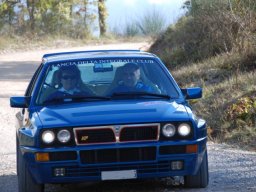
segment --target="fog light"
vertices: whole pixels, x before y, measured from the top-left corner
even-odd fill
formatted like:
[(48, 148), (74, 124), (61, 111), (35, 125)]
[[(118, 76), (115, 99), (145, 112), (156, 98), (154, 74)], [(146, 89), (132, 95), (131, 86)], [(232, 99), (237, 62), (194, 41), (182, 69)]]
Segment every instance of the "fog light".
[(65, 176), (65, 168), (55, 168), (54, 171), (54, 176), (57, 177), (61, 177)]
[(172, 161), (171, 164), (171, 169), (174, 170), (182, 170), (183, 168), (183, 161)]

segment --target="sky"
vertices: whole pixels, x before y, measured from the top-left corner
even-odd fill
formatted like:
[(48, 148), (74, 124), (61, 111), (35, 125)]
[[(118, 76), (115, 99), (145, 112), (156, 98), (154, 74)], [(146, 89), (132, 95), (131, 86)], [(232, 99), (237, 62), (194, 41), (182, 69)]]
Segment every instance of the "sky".
[(132, 21), (138, 19), (144, 15), (148, 12), (153, 9), (162, 13), (166, 20), (167, 24), (172, 24), (176, 22), (178, 18), (184, 14), (184, 10), (182, 9), (181, 8), (185, 0), (106, 0), (106, 4), (108, 11), (108, 17), (107, 22), (110, 29), (111, 29), (124, 26), (124, 25), (130, 21)]

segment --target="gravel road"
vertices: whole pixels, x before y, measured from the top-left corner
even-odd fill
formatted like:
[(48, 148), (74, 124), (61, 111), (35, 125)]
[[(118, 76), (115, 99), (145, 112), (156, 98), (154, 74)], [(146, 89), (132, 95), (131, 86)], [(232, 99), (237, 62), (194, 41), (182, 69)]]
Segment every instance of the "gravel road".
[[(228, 192), (256, 192), (256, 152), (244, 151), (228, 145), (208, 142), (209, 169), (210, 175), (210, 181), (209, 186), (205, 189), (185, 189), (179, 186), (174, 186), (168, 185), (168, 182), (158, 181), (129, 182), (125, 181), (74, 185), (46, 185), (46, 192), (83, 192), (81, 191), (100, 192), (102, 191), (107, 192), (129, 192), (133, 191), (156, 192), (192, 191), (221, 192), (223, 191)], [(16, 52), (0, 54), (0, 129), (0, 192), (13, 192), (18, 191), (17, 187), (16, 164), (15, 141), (14, 114), (17, 110), (9, 107), (9, 97), (12, 95), (23, 95), (29, 80), (40, 62), (41, 56), (45, 53), (72, 50), (105, 49), (132, 49), (145, 48), (148, 43), (126, 43), (124, 44), (117, 44), (97, 46), (88, 46), (69, 49), (47, 50), (23, 52)]]

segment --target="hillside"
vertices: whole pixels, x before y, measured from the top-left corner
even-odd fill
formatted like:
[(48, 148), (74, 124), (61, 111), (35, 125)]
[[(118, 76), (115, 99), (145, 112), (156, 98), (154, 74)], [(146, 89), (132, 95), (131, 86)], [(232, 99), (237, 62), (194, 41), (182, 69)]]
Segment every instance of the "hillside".
[(169, 27), (167, 31), (159, 37), (151, 47), (149, 51), (157, 54), (162, 58), (170, 70), (181, 87), (199, 86), (203, 87), (204, 93), (203, 99), (190, 102), (198, 114), (208, 121), (208, 132), (209, 138), (216, 141), (232, 143), (244, 147), (256, 150), (256, 46), (255, 30), (256, 28), (256, 5), (250, 4), (245, 4), (250, 0), (240, 1), (229, 1), (233, 4), (227, 4), (228, 1), (216, 1), (214, 5), (208, 0), (194, 0), (191, 5), (187, 3), (188, 14), (179, 20), (177, 24)]

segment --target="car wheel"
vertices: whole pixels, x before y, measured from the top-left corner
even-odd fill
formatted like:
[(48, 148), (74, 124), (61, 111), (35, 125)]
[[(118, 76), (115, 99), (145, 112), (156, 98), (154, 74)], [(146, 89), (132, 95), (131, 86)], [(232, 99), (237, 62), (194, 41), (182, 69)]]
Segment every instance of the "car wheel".
[(17, 146), (17, 164), (18, 182), (18, 186), (19, 192), (43, 192), (44, 190), (44, 185), (42, 184), (37, 184), (33, 179), (30, 173), (29, 172), (27, 164), (22, 155), (19, 146)]
[(196, 175), (186, 176), (184, 178), (184, 185), (189, 188), (203, 188), (207, 187), (207, 186), (209, 182), (208, 162), (208, 159), (207, 150), (204, 155), (203, 160), (198, 171)]

